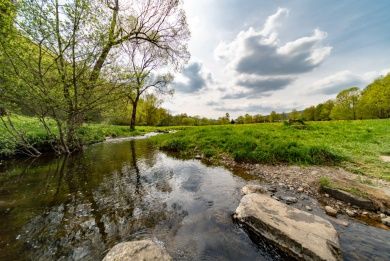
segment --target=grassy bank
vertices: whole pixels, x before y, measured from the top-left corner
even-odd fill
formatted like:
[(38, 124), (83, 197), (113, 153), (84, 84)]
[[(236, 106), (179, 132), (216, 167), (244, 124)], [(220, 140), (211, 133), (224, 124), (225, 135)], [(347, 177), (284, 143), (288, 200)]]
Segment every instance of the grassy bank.
[(197, 154), (202, 154), (206, 157), (217, 157), (224, 153), (230, 155), (237, 161), (256, 163), (276, 164), (281, 163), (309, 165), (339, 165), (358, 173), (390, 180), (390, 165), (380, 159), (380, 155), (390, 155), (390, 120), (365, 120), (358, 121), (309, 122), (304, 126), (287, 126), (281, 123), (213, 126), (189, 128), (174, 134), (164, 135), (153, 138), (162, 150), (177, 152), (184, 156), (193, 156)]
[[(166, 127), (153, 127), (143, 126), (137, 127), (135, 131), (130, 131), (128, 126), (119, 126), (103, 124), (86, 124), (80, 129), (79, 134), (85, 144), (90, 144), (103, 141), (107, 137), (126, 137), (139, 135), (158, 130), (166, 130)], [(16, 116), (11, 119), (17, 129), (22, 131), (29, 142), (33, 145), (42, 150), (50, 149), (48, 144), (50, 139), (45, 130), (38, 120), (36, 118), (21, 116)], [(0, 158), (9, 157), (16, 155), (18, 150), (18, 142), (5, 130), (4, 126), (0, 121)], [(50, 122), (50, 127), (53, 132), (56, 133), (57, 129), (54, 122)]]

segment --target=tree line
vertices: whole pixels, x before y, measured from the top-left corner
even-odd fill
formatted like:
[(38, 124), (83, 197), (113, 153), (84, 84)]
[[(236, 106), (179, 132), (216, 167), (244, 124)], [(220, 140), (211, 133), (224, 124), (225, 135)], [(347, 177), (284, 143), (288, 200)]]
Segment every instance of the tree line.
[[(294, 110), (287, 113), (278, 113), (274, 111), (267, 115), (255, 114), (254, 115), (246, 114), (233, 119), (228, 113), (216, 119), (212, 119), (198, 116), (191, 116), (184, 114), (172, 115), (165, 109), (161, 107), (162, 100), (153, 95), (146, 96), (140, 103), (139, 114), (136, 120), (138, 125), (169, 126), (191, 126), (218, 125), (234, 123), (241, 124), (275, 122), (290, 120), (317, 121), (342, 120), (373, 119), (379, 119), (390, 118), (390, 74), (375, 80), (363, 90), (356, 87), (352, 87), (341, 91), (335, 98), (319, 104), (315, 106), (311, 106), (300, 111)], [(111, 108), (100, 117), (98, 121), (107, 121), (112, 124), (126, 125), (129, 121), (129, 116), (131, 111), (131, 107), (124, 104), (118, 104)]]

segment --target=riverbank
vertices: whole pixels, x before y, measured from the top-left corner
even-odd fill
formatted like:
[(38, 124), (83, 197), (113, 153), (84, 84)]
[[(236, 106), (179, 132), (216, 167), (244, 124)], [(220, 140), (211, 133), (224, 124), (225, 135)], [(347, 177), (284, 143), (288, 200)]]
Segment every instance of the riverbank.
[[(368, 121), (316, 122), (306, 124), (305, 128), (296, 128), (279, 124), (269, 124), (199, 127), (184, 130), (177, 133), (152, 138), (161, 149), (186, 158), (196, 158), (213, 165), (222, 165), (233, 171), (239, 171), (249, 178), (258, 178), (280, 190), (290, 191), (299, 197), (302, 193), (314, 198), (320, 202), (324, 211), (326, 206), (330, 207), (340, 214), (360, 219), (383, 228), (382, 221), (390, 212), (390, 167), (388, 162), (382, 160), (383, 155), (388, 155), (390, 140), (390, 129), (388, 120), (372, 120)], [(347, 198), (331, 194), (338, 194), (346, 192)], [(361, 206), (357, 206), (359, 200), (363, 202)], [(364, 201), (369, 202), (368, 206), (364, 205)]]
[[(104, 141), (108, 138), (130, 137), (143, 135), (152, 132), (158, 132), (176, 129), (173, 127), (137, 126), (134, 131), (130, 131), (129, 126), (120, 126), (116, 125), (88, 123), (83, 125), (83, 126), (79, 131), (79, 135), (85, 145), (88, 145)], [(24, 116), (14, 116), (12, 119), (16, 129), (22, 133), (23, 133), (27, 141), (35, 147), (44, 152), (50, 152), (51, 150), (50, 143), (51, 137), (48, 136), (44, 128), (41, 124), (38, 119)], [(17, 140), (10, 135), (5, 129), (3, 124), (0, 123), (0, 159), (5, 158), (11, 158), (20, 155), (18, 152), (19, 149)], [(56, 133), (57, 129), (54, 122), (49, 122), (49, 126), (54, 133)]]
[(356, 121), (309, 122), (302, 126), (288, 125), (280, 123), (274, 123), (196, 127), (186, 129), (177, 133), (153, 138), (157, 144), (162, 150), (177, 153), (184, 157), (190, 157), (200, 156), (213, 160), (218, 160), (223, 155), (227, 155), (239, 163), (264, 164), (272, 165), (279, 164), (290, 164), (306, 166), (314, 165), (339, 166), (354, 173), (364, 176), (390, 181), (390, 164), (385, 160), (390, 154), (390, 120), (363, 120)]

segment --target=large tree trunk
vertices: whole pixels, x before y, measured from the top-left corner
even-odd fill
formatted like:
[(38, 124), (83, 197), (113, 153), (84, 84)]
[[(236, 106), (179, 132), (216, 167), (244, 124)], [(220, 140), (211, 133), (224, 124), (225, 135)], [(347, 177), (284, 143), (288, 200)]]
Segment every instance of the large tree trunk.
[(82, 124), (82, 120), (77, 112), (72, 112), (69, 116), (68, 121), (67, 119), (66, 138), (67, 149), (66, 153), (70, 153), (74, 151), (78, 151), (82, 149), (82, 143), (79, 137), (77, 132), (81, 126)]
[(132, 104), (132, 112), (130, 124), (130, 130), (135, 130), (136, 121), (136, 117), (138, 101), (138, 99), (139, 101), (138, 96)]

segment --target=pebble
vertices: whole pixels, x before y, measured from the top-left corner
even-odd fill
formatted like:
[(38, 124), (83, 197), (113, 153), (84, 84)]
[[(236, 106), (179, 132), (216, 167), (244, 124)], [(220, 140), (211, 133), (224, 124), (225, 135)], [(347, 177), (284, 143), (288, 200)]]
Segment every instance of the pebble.
[(297, 190), (297, 192), (301, 192), (300, 193), (304, 191), (303, 187), (299, 187)]
[(309, 206), (305, 206), (306, 210), (308, 211), (312, 211), (312, 208)]
[(333, 219), (334, 222), (340, 225), (347, 227), (349, 226), (349, 223), (346, 221), (345, 220)]
[(280, 201), (279, 197), (275, 196), (272, 196), (272, 198), (278, 201)]
[(325, 211), (327, 215), (335, 217), (337, 216), (337, 210), (336, 210), (333, 208), (329, 206), (325, 206)]
[(361, 214), (365, 216), (368, 215), (368, 212), (365, 211)]
[(347, 209), (346, 212), (347, 215), (351, 217), (354, 217), (356, 214), (357, 213), (353, 210), (351, 210)]
[(386, 218), (386, 215), (382, 213), (380, 213), (380, 218), (382, 219)]
[(390, 227), (390, 217), (386, 217), (388, 218), (384, 218), (381, 220), (383, 224), (389, 227)]
[(324, 196), (328, 198), (329, 198), (329, 194), (325, 193)]
[(270, 186), (268, 189), (269, 192), (277, 192), (277, 187), (275, 186)]
[(286, 204), (292, 204), (298, 202), (298, 199), (296, 197), (284, 196), (283, 198), (282, 196), (282, 200), (286, 202)]

